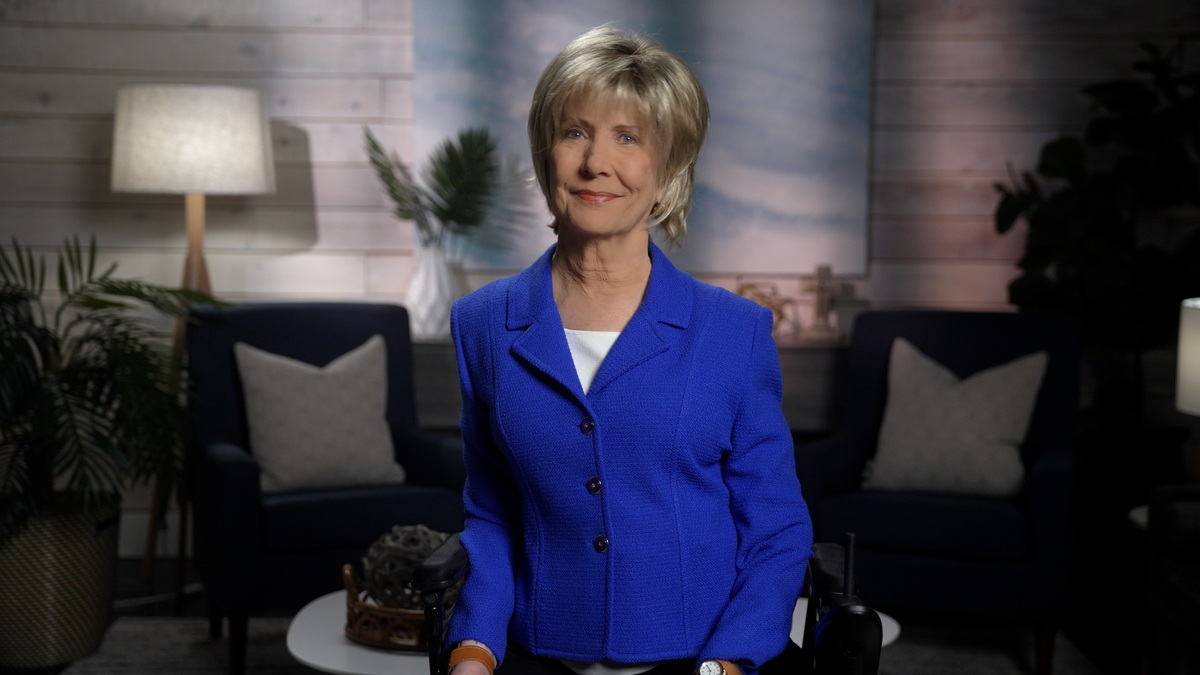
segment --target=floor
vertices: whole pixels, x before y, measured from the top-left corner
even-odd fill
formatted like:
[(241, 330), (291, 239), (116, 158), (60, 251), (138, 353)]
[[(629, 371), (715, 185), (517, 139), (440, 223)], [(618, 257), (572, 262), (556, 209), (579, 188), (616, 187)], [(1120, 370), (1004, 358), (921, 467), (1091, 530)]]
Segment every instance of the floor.
[[(1032, 631), (1026, 627), (1007, 622), (901, 615), (896, 616), (902, 624), (901, 640), (884, 651), (880, 675), (915, 675), (968, 672), (983, 675), (1032, 674)], [(141, 579), (141, 560), (120, 560), (114, 608), (117, 617), (137, 617), (141, 620), (157, 617), (188, 617), (198, 622), (198, 644), (220, 652), (224, 643), (208, 644), (203, 619), (207, 615), (207, 602), (195, 572), (189, 565), (185, 571), (183, 602), (176, 604), (177, 567), (174, 560), (159, 561), (154, 567), (150, 584)], [(1064, 630), (1059, 637), (1055, 665), (1055, 675), (1096, 675), (1124, 670), (1105, 667), (1104, 658), (1097, 659), (1084, 651), (1080, 640)], [(253, 671), (283, 675), (307, 671), (291, 661), (282, 647), (281, 634), (260, 636), (264, 643), (256, 649), (281, 663), (272, 666), (263, 663)], [(79, 661), (69, 673), (139, 673), (141, 668), (128, 669), (129, 660), (116, 659), (125, 666), (114, 669)], [(255, 622), (258, 630), (284, 630), (291, 612), (280, 612), (274, 619)], [(210, 655), (212, 663), (205, 667), (214, 672), (224, 672), (223, 657)], [(187, 667), (180, 664), (150, 671), (186, 675)], [(54, 675), (60, 671), (20, 672), (0, 671), (0, 675)], [(149, 668), (152, 664), (139, 656), (135, 661)], [(126, 623), (125, 630), (138, 629)]]

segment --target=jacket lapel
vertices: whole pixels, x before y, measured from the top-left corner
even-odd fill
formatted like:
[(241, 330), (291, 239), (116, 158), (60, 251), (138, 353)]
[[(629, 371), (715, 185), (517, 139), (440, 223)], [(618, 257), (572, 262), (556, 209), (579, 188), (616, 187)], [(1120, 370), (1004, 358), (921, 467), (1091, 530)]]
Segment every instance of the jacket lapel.
[(513, 343), (511, 349), (514, 354), (558, 382), (579, 399), (585, 399), (566, 339), (560, 316), (554, 302), (550, 263), (556, 245), (552, 245), (534, 264), (517, 275), (509, 286), (509, 293), (506, 326), (509, 330), (524, 330)]
[(681, 329), (686, 328), (691, 312), (693, 297), (692, 278), (677, 269), (652, 241), (650, 247), (652, 263), (651, 276), (644, 299), (602, 363), (587, 395), (593, 396), (629, 370), (668, 350), (678, 337)]
[[(670, 348), (682, 329), (687, 327), (691, 312), (694, 292), (691, 277), (676, 268), (655, 244), (650, 242), (652, 271), (645, 298), (607, 355), (589, 389), (589, 396), (593, 396), (629, 370)], [(510, 348), (513, 353), (561, 384), (582, 401), (587, 398), (583, 393), (553, 296), (550, 266), (555, 246), (551, 246), (535, 263), (515, 277), (509, 287), (506, 327), (510, 330), (524, 330)]]

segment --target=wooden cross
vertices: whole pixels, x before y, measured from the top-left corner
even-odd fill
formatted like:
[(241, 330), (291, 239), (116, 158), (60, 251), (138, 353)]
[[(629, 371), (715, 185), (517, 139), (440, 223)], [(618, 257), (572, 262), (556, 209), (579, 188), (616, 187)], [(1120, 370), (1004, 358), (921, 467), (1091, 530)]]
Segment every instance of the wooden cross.
[(843, 293), (843, 284), (834, 282), (830, 265), (819, 265), (812, 281), (803, 285), (802, 290), (815, 294), (813, 320), (810, 326), (802, 328), (800, 332), (800, 340), (806, 342), (836, 342), (840, 337), (840, 331), (831, 325), (829, 320), (834, 301)]

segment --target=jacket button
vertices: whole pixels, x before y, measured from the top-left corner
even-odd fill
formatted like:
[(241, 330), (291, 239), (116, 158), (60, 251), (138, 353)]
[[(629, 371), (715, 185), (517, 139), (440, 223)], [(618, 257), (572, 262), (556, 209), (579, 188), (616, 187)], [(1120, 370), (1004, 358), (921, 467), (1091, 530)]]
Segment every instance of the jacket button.
[(609, 541), (607, 537), (603, 535), (599, 535), (593, 542), (594, 549), (599, 553), (603, 553), (607, 551), (609, 547)]
[(586, 487), (589, 492), (594, 495), (600, 493), (602, 485), (601, 480), (597, 477), (592, 477), (586, 482)]
[(590, 417), (586, 417), (580, 422), (579, 427), (585, 435), (592, 433), (595, 427), (595, 421)]

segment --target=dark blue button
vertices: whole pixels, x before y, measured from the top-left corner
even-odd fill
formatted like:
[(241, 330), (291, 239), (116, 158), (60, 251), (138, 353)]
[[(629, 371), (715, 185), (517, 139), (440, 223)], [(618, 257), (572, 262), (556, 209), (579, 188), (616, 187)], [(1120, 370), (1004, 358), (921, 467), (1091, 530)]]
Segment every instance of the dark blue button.
[(599, 535), (594, 541), (593, 543), (595, 550), (599, 553), (605, 553), (609, 547), (609, 541), (607, 537), (603, 535)]
[(597, 494), (601, 491), (602, 485), (601, 480), (597, 477), (592, 477), (587, 481), (586, 486), (587, 490), (593, 495)]
[(595, 423), (593, 419), (589, 417), (586, 417), (580, 422), (579, 427), (585, 435), (592, 433), (595, 427)]

